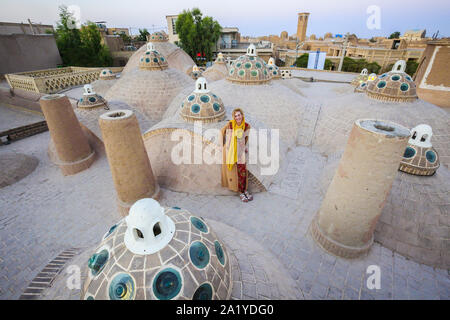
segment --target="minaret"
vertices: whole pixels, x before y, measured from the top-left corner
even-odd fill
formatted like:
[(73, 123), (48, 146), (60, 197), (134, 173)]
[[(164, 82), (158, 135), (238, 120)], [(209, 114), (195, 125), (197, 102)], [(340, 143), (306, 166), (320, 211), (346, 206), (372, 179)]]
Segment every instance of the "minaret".
[(306, 37), (306, 31), (307, 27), (308, 19), (310, 13), (303, 12), (305, 13), (298, 13), (298, 19), (297, 34), (297, 38), (299, 42), (305, 41)]

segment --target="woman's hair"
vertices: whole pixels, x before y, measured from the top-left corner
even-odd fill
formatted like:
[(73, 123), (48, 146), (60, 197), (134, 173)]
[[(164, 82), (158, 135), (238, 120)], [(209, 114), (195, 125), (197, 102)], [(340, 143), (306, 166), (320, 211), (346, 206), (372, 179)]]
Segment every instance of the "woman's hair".
[(235, 112), (238, 112), (239, 111), (244, 118), (244, 111), (243, 113), (242, 109), (238, 108), (235, 108), (232, 112), (232, 117), (235, 121)]

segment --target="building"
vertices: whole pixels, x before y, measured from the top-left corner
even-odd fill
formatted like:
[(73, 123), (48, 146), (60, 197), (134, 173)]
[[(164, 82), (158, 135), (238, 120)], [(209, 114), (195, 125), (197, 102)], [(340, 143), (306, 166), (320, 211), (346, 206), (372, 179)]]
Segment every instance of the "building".
[(308, 24), (309, 13), (298, 13), (298, 19), (297, 34), (297, 38), (299, 41), (300, 42), (305, 40), (306, 38), (307, 22)]
[(424, 29), (415, 29), (413, 30), (409, 30), (405, 32), (403, 36), (400, 37), (400, 39), (411, 40), (421, 40), (425, 38), (426, 30)]
[(179, 39), (178, 35), (176, 31), (176, 22), (178, 15), (167, 15), (166, 18), (167, 23), (168, 27), (168, 31), (169, 41), (171, 43), (175, 43), (179, 41)]

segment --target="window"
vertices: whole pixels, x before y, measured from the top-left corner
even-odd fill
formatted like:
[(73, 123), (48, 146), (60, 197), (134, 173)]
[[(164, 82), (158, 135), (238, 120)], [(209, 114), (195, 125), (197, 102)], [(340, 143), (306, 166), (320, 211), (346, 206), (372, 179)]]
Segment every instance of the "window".
[(172, 18), (172, 31), (174, 35), (177, 34), (176, 29), (176, 19), (174, 18)]

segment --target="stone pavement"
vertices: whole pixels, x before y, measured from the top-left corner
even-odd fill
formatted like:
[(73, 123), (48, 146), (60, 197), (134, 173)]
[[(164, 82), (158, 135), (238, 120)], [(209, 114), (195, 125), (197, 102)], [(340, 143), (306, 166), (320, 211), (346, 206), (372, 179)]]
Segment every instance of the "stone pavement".
[[(229, 241), (247, 237), (246, 246), (234, 252), (239, 265), (252, 266), (255, 282), (253, 282), (252, 273), (242, 269), (242, 296), (258, 298), (274, 298), (274, 294), (268, 297), (269, 288), (257, 283), (257, 279), (272, 276), (271, 282), (289, 283), (299, 290), (293, 295), (282, 291), (278, 297), (316, 299), (450, 299), (450, 278), (447, 270), (436, 269), (408, 260), (394, 252), (375, 243), (368, 256), (360, 259), (348, 260), (337, 258), (326, 253), (315, 244), (309, 234), (308, 229), (311, 219), (319, 207), (326, 190), (321, 182), (323, 170), (327, 163), (327, 159), (311, 152), (309, 148), (297, 147), (288, 161), (297, 161), (298, 176), (302, 178), (298, 185), (290, 182), (279, 188), (280, 194), (268, 192), (255, 194), (252, 202), (242, 203), (237, 196), (204, 196), (163, 190), (160, 202), (165, 206), (180, 206), (206, 219), (216, 221), (216, 232)], [(0, 152), (8, 151), (29, 154), (39, 159), (39, 164), (35, 171), (15, 184), (0, 189), (0, 220), (8, 223), (0, 222), (0, 299), (18, 299), (29, 283), (49, 262), (64, 250), (72, 247), (87, 248), (97, 244), (102, 236), (120, 217), (117, 211), (113, 183), (106, 157), (102, 154), (89, 169), (73, 176), (63, 177), (58, 168), (49, 161), (47, 154), (50, 133), (46, 132), (0, 147)], [(366, 270), (369, 265), (378, 265), (381, 270), (381, 290), (368, 290), (366, 284), (367, 275)], [(261, 275), (260, 270), (272, 270), (278, 265), (282, 265), (287, 277), (282, 278), (272, 272)], [(257, 254), (263, 250), (278, 260), (268, 264)], [(286, 197), (283, 192), (297, 192), (301, 197)], [(245, 264), (239, 262), (246, 260), (250, 262)], [(237, 290), (234, 297), (240, 297)]]

